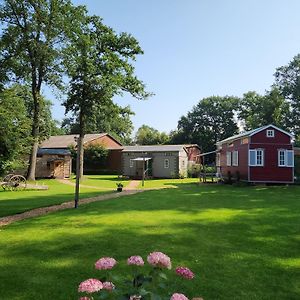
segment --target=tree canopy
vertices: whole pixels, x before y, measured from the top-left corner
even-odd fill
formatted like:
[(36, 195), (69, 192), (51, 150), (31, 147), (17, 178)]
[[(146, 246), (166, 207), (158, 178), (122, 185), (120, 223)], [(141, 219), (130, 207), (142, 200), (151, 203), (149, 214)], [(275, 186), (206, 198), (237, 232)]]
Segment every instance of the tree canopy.
[(218, 141), (226, 138), (237, 133), (238, 129), (237, 121), (235, 117), (235, 113), (237, 108), (239, 99), (237, 97), (227, 96), (223, 97), (217, 96), (213, 96), (200, 100), (199, 102), (186, 116), (182, 116), (178, 123), (177, 132), (172, 132), (172, 143), (195, 143), (200, 145), (203, 151), (211, 151), (215, 149), (215, 143)]
[(142, 125), (137, 131), (135, 137), (135, 143), (139, 144), (140, 145), (148, 145), (155, 144), (153, 145), (164, 144), (168, 144), (170, 140), (169, 136), (168, 134), (164, 132), (160, 132), (152, 127), (146, 125)]
[(29, 164), (28, 175), (28, 179), (35, 180), (36, 157), (40, 135), (40, 131), (41, 123), (43, 118), (41, 114), (44, 103), (41, 94), (41, 89), (43, 84), (47, 84), (58, 88), (62, 88), (62, 76), (63, 72), (62, 55), (62, 50), (65, 45), (67, 36), (70, 35), (71, 29), (76, 30), (80, 21), (80, 16), (84, 10), (82, 7), (74, 7), (70, 0), (37, 0), (33, 1), (29, 0), (20, 1), (16, 0), (5, 0), (0, 2), (0, 22), (2, 25), (0, 40), (0, 54), (1, 78), (2, 84), (9, 84), (14, 81), (29, 84), (31, 88), (31, 94), (33, 99), (32, 116), (33, 114), (32, 131), (32, 146)]
[(282, 95), (283, 95), (290, 105), (289, 126), (297, 138), (300, 139), (300, 53), (292, 59), (289, 64), (278, 68), (275, 73), (275, 85), (280, 91)]

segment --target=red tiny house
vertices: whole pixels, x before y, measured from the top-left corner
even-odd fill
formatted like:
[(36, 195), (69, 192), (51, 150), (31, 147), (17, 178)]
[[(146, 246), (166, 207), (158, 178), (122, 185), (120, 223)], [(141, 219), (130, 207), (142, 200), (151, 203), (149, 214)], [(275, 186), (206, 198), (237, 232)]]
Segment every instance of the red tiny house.
[(292, 135), (277, 127), (272, 125), (268, 125), (231, 137), (217, 143), (218, 150), (217, 155), (217, 161), (218, 173), (224, 178), (232, 177), (236, 179), (238, 178), (242, 181), (257, 183), (293, 183), (294, 179), (294, 157), (292, 141)]

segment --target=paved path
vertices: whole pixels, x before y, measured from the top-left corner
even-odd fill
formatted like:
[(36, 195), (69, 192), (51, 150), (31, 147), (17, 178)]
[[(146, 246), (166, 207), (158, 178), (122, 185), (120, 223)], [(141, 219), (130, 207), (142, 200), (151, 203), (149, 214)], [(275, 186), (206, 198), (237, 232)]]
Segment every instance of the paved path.
[[(100, 190), (116, 190), (113, 188), (101, 187), (86, 185), (80, 183), (80, 187), (84, 188), (88, 188)], [(65, 179), (58, 179), (56, 180), (60, 182), (60, 183), (68, 185), (73, 186), (75, 187), (75, 183), (69, 180)]]
[[(18, 221), (29, 218), (41, 216), (49, 213), (62, 210), (69, 209), (74, 207), (74, 201), (70, 201), (60, 204), (61, 205), (56, 205), (45, 207), (33, 209), (22, 213), (9, 216), (3, 217), (0, 218), (0, 227), (5, 226)], [(81, 199), (79, 201), (79, 205), (86, 204), (98, 201), (108, 200), (109, 199), (113, 199), (128, 195), (132, 195), (141, 192), (143, 192), (143, 190), (135, 190), (131, 189), (133, 190), (124, 190), (123, 192), (117, 193), (118, 192), (98, 196), (89, 198)]]
[(129, 182), (129, 184), (122, 190), (128, 191), (133, 190), (137, 190), (137, 188), (138, 188), (140, 184), (140, 180), (133, 180)]

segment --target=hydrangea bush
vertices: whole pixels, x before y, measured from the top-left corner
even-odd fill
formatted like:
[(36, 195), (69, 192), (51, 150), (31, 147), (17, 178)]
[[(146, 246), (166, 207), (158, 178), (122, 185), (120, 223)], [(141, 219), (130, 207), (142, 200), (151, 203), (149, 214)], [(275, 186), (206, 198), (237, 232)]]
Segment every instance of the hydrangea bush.
[[(174, 281), (170, 282), (167, 275), (172, 268), (171, 258), (161, 252), (152, 252), (147, 256), (147, 261), (151, 268), (146, 272), (145, 263), (141, 256), (132, 256), (127, 259), (127, 264), (131, 269), (132, 275), (125, 278), (120, 278), (112, 274), (112, 269), (117, 265), (117, 261), (113, 258), (109, 257), (100, 258), (95, 264), (95, 268), (101, 271), (100, 279), (87, 279), (79, 284), (78, 291), (81, 295), (79, 300), (115, 299), (126, 300), (189, 300), (189, 298), (178, 290), (180, 285), (178, 281)], [(195, 275), (189, 268), (183, 266), (179, 266), (174, 270), (179, 280), (190, 280), (194, 279)]]

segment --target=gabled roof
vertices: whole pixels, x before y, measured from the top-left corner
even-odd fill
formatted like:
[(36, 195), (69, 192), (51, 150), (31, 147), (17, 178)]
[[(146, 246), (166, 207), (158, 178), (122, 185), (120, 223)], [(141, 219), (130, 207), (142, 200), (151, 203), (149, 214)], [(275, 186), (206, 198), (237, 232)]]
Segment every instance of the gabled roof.
[[(49, 148), (47, 149), (54, 148), (67, 148), (70, 146), (76, 146), (77, 143), (76, 143), (75, 139), (80, 135), (76, 134), (71, 134), (73, 135), (66, 135), (52, 136), (47, 140), (43, 141), (41, 145), (40, 144), (40, 148)], [(84, 137), (83, 143), (85, 144), (99, 138), (106, 136), (108, 136), (118, 143), (121, 147), (122, 145), (117, 140), (108, 134), (106, 133), (101, 133), (97, 134), (86, 134)]]
[(139, 145), (135, 146), (124, 146), (123, 152), (178, 152), (184, 150), (186, 151), (185, 146), (186, 145)]
[(275, 126), (276, 125), (269, 124), (255, 129), (238, 134), (227, 138), (218, 142), (217, 143), (217, 144), (221, 144), (234, 141), (235, 140), (246, 137), (250, 137), (270, 127), (279, 131), (293, 138), (293, 135)]

